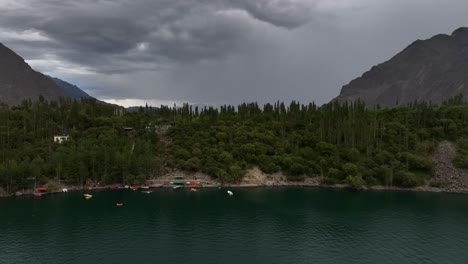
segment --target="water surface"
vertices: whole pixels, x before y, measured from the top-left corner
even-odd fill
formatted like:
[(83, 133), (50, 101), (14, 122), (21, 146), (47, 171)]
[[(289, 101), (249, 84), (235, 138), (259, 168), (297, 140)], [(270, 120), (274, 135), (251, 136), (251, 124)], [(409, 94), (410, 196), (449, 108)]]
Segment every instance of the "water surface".
[[(256, 189), (233, 189), (235, 197), (228, 197), (226, 190), (210, 189), (200, 189), (196, 194), (185, 190), (159, 189), (149, 195), (138, 192), (124, 191), (95, 191), (92, 200), (84, 200), (81, 193), (56, 194), (37, 201), (29, 197), (0, 199), (0, 263), (223, 263), (447, 263), (468, 263), (468, 195), (389, 192), (361, 192), (307, 188), (260, 188)], [(117, 207), (116, 202), (124, 202), (124, 207)]]

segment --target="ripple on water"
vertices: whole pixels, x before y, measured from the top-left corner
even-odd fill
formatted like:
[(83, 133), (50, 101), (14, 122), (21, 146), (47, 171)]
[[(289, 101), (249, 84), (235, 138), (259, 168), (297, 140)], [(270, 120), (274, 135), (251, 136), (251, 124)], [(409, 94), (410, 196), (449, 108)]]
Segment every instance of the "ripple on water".
[[(236, 190), (236, 197), (227, 197), (223, 191), (202, 189), (195, 194), (183, 191), (159, 190), (150, 195), (120, 191), (97, 192), (90, 201), (83, 200), (80, 193), (53, 196), (39, 201), (30, 199), (10, 199), (0, 203), (2, 215), (0, 219), (0, 263), (80, 263), (84, 261), (94, 263), (156, 262), (161, 263), (395, 263), (466, 263), (468, 235), (468, 196), (431, 194), (354, 192), (297, 188), (271, 189)], [(124, 202), (124, 207), (116, 207), (115, 202)]]

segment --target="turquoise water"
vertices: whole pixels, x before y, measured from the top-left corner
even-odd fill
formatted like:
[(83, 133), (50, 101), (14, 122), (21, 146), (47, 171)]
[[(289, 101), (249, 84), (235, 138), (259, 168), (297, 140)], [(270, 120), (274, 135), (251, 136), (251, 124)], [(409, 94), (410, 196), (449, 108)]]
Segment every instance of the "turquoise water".
[[(468, 263), (468, 196), (447, 194), (385, 192), (362, 192), (308, 188), (260, 188), (256, 189), (233, 189), (235, 196), (229, 197), (224, 189), (200, 189), (195, 194), (185, 190), (159, 189), (149, 195), (138, 192), (124, 191), (95, 191), (91, 200), (84, 200), (81, 193), (57, 194), (38, 200), (29, 197), (0, 199), (0, 263), (214, 263), (453, 263)], [(116, 202), (124, 202), (124, 207), (117, 207)]]

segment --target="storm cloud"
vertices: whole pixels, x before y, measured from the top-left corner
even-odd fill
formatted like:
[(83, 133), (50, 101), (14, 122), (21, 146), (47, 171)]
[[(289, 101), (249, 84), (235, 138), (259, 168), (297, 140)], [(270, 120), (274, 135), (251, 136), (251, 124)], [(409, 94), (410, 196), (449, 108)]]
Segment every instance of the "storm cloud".
[(374, 65), (388, 59), (416, 39), (429, 37), (439, 33), (449, 33), (459, 27), (468, 25), (468, 18), (463, 11), (468, 10), (468, 2), (463, 0), (436, 1), (432, 0), (385, 0), (379, 1), (361, 0), (115, 0), (0, 0), (0, 41), (21, 55), (36, 69), (74, 83), (98, 98), (112, 100), (133, 99), (132, 103), (183, 101), (208, 104), (239, 103), (245, 101), (299, 100), (305, 102), (324, 103), (336, 96), (342, 86)]

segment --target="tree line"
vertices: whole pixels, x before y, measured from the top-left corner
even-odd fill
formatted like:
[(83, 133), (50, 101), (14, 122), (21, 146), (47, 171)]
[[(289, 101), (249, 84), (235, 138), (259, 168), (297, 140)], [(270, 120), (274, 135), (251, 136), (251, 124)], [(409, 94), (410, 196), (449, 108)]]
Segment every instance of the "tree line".
[[(261, 106), (256, 103), (245, 103), (237, 106), (225, 105), (218, 108), (184, 105), (180, 107), (141, 107), (137, 112), (123, 113), (114, 105), (104, 104), (92, 99), (75, 100), (63, 99), (57, 102), (49, 102), (41, 98), (37, 101), (28, 100), (15, 107), (0, 105), (0, 186), (8, 192), (31, 188), (34, 180), (40, 185), (51, 179), (68, 184), (82, 185), (88, 181), (107, 183), (124, 183), (143, 182), (149, 178), (156, 178), (164, 173), (167, 168), (176, 168), (195, 172), (201, 171), (222, 182), (240, 182), (248, 169), (257, 166), (266, 173), (283, 172), (290, 181), (302, 181), (307, 177), (321, 177), (322, 182), (330, 184), (347, 183), (357, 187), (364, 185), (378, 185), (412, 187), (420, 185), (429, 180), (434, 171), (430, 155), (440, 141), (447, 139), (458, 143), (459, 149), (455, 162), (458, 166), (468, 168), (468, 107), (460, 95), (440, 105), (418, 103), (392, 109), (368, 108), (361, 102), (345, 103), (333, 102), (319, 107), (312, 103), (308, 104), (275, 102)], [(66, 134), (71, 138), (61, 144), (53, 143), (53, 135)], [(170, 130), (161, 132), (162, 125), (170, 125)], [(162, 137), (171, 144), (163, 143)]]

